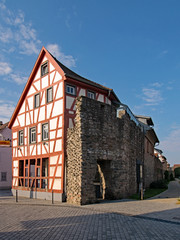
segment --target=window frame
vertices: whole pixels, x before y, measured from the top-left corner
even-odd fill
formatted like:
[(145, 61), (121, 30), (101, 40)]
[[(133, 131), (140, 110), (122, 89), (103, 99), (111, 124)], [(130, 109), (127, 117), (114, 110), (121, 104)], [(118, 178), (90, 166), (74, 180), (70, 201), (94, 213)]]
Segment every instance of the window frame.
[[(20, 130), (18, 133), (18, 144), (19, 146), (23, 146), (24, 144), (24, 130)], [(22, 135), (23, 139), (21, 144), (21, 136), (20, 135), (22, 132)]]
[[(47, 87), (46, 94), (46, 103), (51, 103), (53, 100), (53, 87), (49, 87), (48, 89)], [(51, 88), (52, 92), (52, 99), (50, 100), (48, 100), (48, 92)]]
[[(46, 76), (49, 72), (49, 68), (48, 61), (44, 62), (41, 66), (41, 77), (42, 77)], [(43, 72), (43, 70), (47, 65), (47, 72)]]
[[(76, 96), (76, 86), (70, 84), (66, 84), (66, 93), (73, 96)], [(74, 93), (68, 92), (67, 89), (69, 87), (74, 89)]]
[[(36, 108), (40, 107), (40, 93), (38, 93), (34, 95), (34, 108)], [(39, 105), (37, 107), (36, 104), (36, 96), (39, 96)]]
[[(49, 123), (43, 123), (42, 126), (42, 141), (48, 141), (49, 139)], [(44, 138), (44, 131), (43, 127), (46, 126), (47, 125), (48, 134), (47, 132), (48, 137), (46, 138)]]
[[(37, 136), (36, 131), (36, 127), (31, 127), (29, 130), (29, 144), (35, 144), (37, 142), (37, 138), (36, 140)], [(31, 136), (32, 132), (31, 132), (34, 128), (35, 130), (35, 141), (32, 142), (32, 137)]]
[[(7, 172), (1, 172), (1, 182), (6, 182), (7, 180)], [(4, 179), (3, 174), (5, 174), (5, 178)]]
[[(94, 92), (95, 91), (87, 90), (87, 97), (91, 99), (94, 99), (95, 101), (96, 97), (96, 93)], [(89, 92), (90, 94), (94, 94), (94, 98), (88, 96)]]

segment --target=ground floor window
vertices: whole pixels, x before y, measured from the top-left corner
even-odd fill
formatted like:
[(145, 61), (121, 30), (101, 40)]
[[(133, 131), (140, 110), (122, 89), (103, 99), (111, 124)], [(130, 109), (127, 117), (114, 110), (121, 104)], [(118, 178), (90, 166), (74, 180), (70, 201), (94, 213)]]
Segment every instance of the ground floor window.
[(1, 181), (7, 181), (7, 172), (1, 172)]
[(47, 189), (48, 187), (48, 165), (49, 159), (47, 158), (39, 158), (35, 159), (31, 159), (19, 160), (19, 186), (23, 187), (32, 188), (36, 188)]

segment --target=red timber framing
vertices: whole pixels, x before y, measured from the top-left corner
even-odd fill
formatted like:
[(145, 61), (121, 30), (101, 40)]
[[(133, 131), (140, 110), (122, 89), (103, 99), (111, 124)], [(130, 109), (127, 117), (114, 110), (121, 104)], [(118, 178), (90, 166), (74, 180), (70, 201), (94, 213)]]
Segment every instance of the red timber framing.
[[(76, 96), (87, 96), (88, 91), (93, 92), (96, 100), (109, 104), (113, 101), (119, 102), (119, 101), (112, 89), (107, 88), (81, 77), (73, 72), (58, 61), (43, 47), (41, 51), (30, 76), (25, 87), (10, 121), (9, 126), (12, 130), (12, 188), (20, 190), (46, 192), (65, 193), (65, 160), (66, 138), (67, 127), (74, 127), (75, 109)], [(75, 95), (66, 92), (66, 84), (75, 87)], [(48, 138), (42, 139), (43, 124), (47, 124), (46, 129), (48, 129)], [(47, 90), (52, 88), (52, 101), (47, 98)], [(19, 133), (23, 131), (23, 142), (20, 143), (19, 137)], [(48, 67), (44, 70), (43, 77), (41, 74), (41, 66)], [(35, 104), (35, 96), (39, 95), (39, 101), (37, 96), (38, 104)]]

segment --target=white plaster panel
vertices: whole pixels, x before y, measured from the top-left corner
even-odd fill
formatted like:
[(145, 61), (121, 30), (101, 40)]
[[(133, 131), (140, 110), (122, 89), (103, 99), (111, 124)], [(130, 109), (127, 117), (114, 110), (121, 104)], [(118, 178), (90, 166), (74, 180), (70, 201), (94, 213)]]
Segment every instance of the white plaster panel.
[(55, 151), (56, 152), (63, 150), (62, 149), (62, 141), (63, 140), (60, 139), (56, 140)]
[(41, 135), (38, 135), (38, 139), (37, 137), (38, 142), (41, 142)]
[(60, 72), (56, 72), (56, 76), (55, 77), (54, 82), (60, 81), (62, 78), (62, 76), (58, 73)]
[(53, 189), (55, 189), (60, 190), (61, 188), (61, 179), (55, 179), (54, 182)]
[(40, 68), (39, 68), (35, 77), (34, 80), (36, 80), (40, 78)]
[(50, 114), (52, 109), (52, 103), (49, 103), (47, 106), (47, 119), (49, 119), (50, 118)]
[(57, 130), (57, 138), (62, 137), (62, 129), (58, 129), (60, 130)]
[(25, 124), (25, 114), (23, 114), (19, 116), (18, 117), (20, 123), (20, 126), (24, 126)]
[(19, 125), (17, 119), (16, 119), (13, 125), (13, 127), (15, 127)]
[(42, 147), (42, 154), (46, 154), (45, 146), (43, 144)]
[(41, 155), (41, 145), (39, 143), (37, 146), (37, 154), (40, 155)]
[(30, 122), (29, 113), (26, 113), (26, 125), (30, 125)]
[(56, 92), (57, 86), (57, 85), (57, 84), (53, 86), (53, 98)]
[(48, 183), (49, 181), (49, 189), (51, 189), (52, 185), (51, 187), (52, 183), (52, 179), (49, 179)]
[(45, 76), (41, 79), (42, 83), (42, 89), (47, 87), (48, 85), (48, 75)]
[(38, 122), (37, 121), (37, 118), (39, 109), (40, 108), (34, 110), (34, 123)]
[(34, 145), (34, 148), (32, 154), (33, 156), (36, 155), (36, 145)]
[(58, 165), (56, 173), (56, 177), (61, 177), (62, 169), (62, 168), (63, 167), (59, 166)]
[(38, 82), (34, 82), (35, 87), (39, 90), (37, 91), (40, 91), (40, 80), (36, 81)]
[(18, 186), (18, 183), (17, 178), (13, 178), (13, 186)]
[(24, 135), (26, 138), (27, 134), (27, 127), (25, 127), (24, 130)]
[(13, 146), (16, 147), (17, 145), (17, 140), (13, 140)]
[(27, 147), (25, 145), (24, 152), (24, 156), (27, 156)]
[(26, 112), (25, 111), (25, 103), (24, 101), (19, 112), (19, 114)]
[(52, 154), (54, 146), (54, 141), (50, 141), (49, 144), (50, 142), (50, 151)]
[(28, 103), (30, 111), (31, 110), (33, 110), (33, 96), (32, 96), (28, 98)]
[(71, 109), (73, 103), (75, 99), (74, 97), (66, 96), (66, 109)]
[(81, 89), (79, 93), (79, 96), (86, 96), (86, 90), (85, 89)]
[(18, 167), (17, 167), (13, 169), (13, 176), (18, 176)]
[(29, 147), (30, 151), (30, 156), (32, 151), (33, 145), (30, 145)]
[(43, 63), (48, 60), (46, 56), (45, 56), (42, 61), (42, 63)]
[(30, 111), (30, 115), (32, 123), (34, 123), (33, 120), (33, 111)]
[(50, 127), (49, 125), (50, 130), (53, 130), (57, 128), (57, 118), (53, 118), (55, 119), (51, 119), (50, 122)]
[(41, 107), (40, 107), (39, 120), (40, 121), (46, 120), (45, 119), (45, 106)]
[(53, 113), (52, 111), (52, 117), (56, 116), (63, 113), (63, 100), (62, 99), (57, 101), (54, 103)]
[(36, 92), (35, 88), (31, 85), (31, 86), (28, 92), (27, 96), (31, 95), (35, 93), (36, 93)]
[(57, 99), (63, 97), (63, 84), (61, 81), (58, 87), (56, 98)]
[(74, 114), (74, 111), (69, 111), (69, 114)]
[(50, 167), (50, 177), (53, 177), (54, 176), (55, 168), (56, 167)]
[(56, 131), (52, 131), (51, 133), (50, 131), (50, 139), (54, 139), (56, 134)]
[(98, 100), (98, 101), (103, 102), (104, 102), (104, 95), (100, 94), (99, 93)]
[(59, 162), (59, 164), (62, 164), (62, 155), (60, 155)]
[(54, 70), (55, 69), (53, 65), (51, 63), (49, 64), (50, 66), (50, 72)]
[(13, 139), (16, 138), (17, 138), (17, 132), (13, 132)]
[(55, 71), (51, 73), (50, 76), (50, 86), (52, 84), (55, 72)]
[(13, 157), (15, 157), (15, 148), (13, 148)]
[(37, 132), (40, 133), (41, 133), (41, 124), (39, 123), (37, 127)]
[(69, 128), (73, 128), (74, 127), (73, 122), (71, 118), (69, 118)]
[(50, 165), (52, 165), (57, 164), (58, 156), (57, 154), (56, 156), (54, 156), (50, 157)]
[(41, 105), (44, 105), (45, 103), (45, 90), (44, 93), (42, 97)]
[(27, 143), (27, 138), (24, 138), (24, 142), (26, 146)]
[(62, 116), (59, 117), (59, 122), (58, 126), (59, 128), (62, 127)]
[(13, 167), (18, 167), (18, 161), (16, 160), (14, 161), (13, 162)]

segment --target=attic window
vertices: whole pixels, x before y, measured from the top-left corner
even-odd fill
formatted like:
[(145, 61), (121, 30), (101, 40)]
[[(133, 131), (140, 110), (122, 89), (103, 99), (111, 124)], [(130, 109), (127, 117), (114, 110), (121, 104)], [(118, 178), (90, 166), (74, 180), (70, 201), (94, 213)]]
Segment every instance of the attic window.
[(87, 97), (92, 98), (90, 99), (95, 99), (95, 93), (91, 91), (87, 91)]
[(45, 62), (45, 63), (41, 65), (41, 76), (45, 76), (48, 72), (48, 62)]

